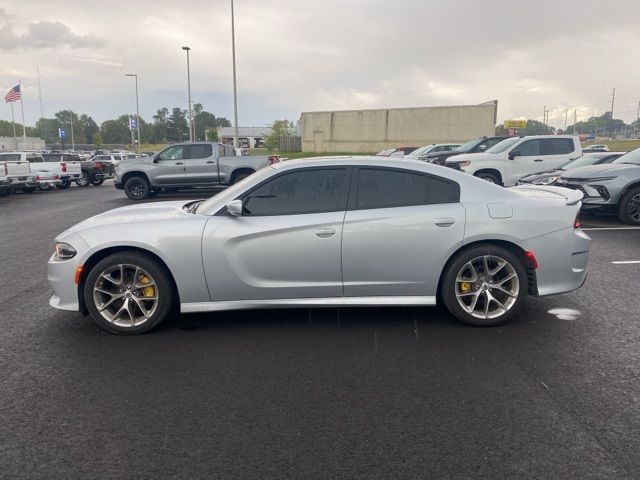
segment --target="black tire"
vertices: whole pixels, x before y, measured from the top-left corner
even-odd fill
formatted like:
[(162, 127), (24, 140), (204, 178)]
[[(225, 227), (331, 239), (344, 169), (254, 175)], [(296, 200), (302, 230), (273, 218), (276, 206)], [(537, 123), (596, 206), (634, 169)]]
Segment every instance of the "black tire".
[(62, 190), (66, 189), (70, 186), (71, 182), (72, 181), (62, 181), (64, 182), (60, 182), (57, 186), (57, 188)]
[(142, 200), (148, 197), (151, 191), (149, 183), (144, 177), (136, 176), (128, 178), (124, 185), (125, 193), (129, 199), (134, 200)]
[(95, 179), (91, 182), (93, 186), (99, 186), (103, 184), (104, 183), (104, 179), (100, 179), (96, 180)]
[(487, 172), (482, 172), (475, 175), (475, 176), (484, 180), (498, 185), (502, 185), (502, 184), (499, 178), (495, 174)]
[(88, 187), (91, 183), (91, 179), (88, 173), (86, 172), (82, 172), (81, 177), (75, 181), (76, 185), (80, 187)]
[(35, 191), (35, 187), (24, 187), (26, 188), (22, 188), (22, 192), (28, 194), (30, 194), (34, 192)]
[(619, 206), (618, 217), (621, 222), (628, 224), (640, 225), (640, 187), (634, 187), (627, 192), (622, 198)]
[(7, 186), (8, 187), (1, 187), (0, 190), (0, 197), (6, 197), (10, 195), (11, 193), (11, 188)]
[(252, 174), (250, 173), (241, 172), (233, 176), (231, 182), (232, 185), (246, 178)]
[[(464, 323), (473, 326), (493, 326), (505, 323), (517, 313), (523, 303), (528, 290), (528, 279), (524, 264), (525, 259), (505, 248), (495, 245), (485, 244), (473, 247), (458, 253), (448, 264), (444, 273), (440, 287), (440, 296), (450, 313)], [(497, 257), (509, 263), (517, 275), (518, 285), (517, 292), (514, 297), (507, 296), (501, 292), (490, 288), (488, 292), (500, 296), (499, 300), (505, 304), (513, 298), (513, 302), (506, 311), (492, 318), (479, 318), (466, 311), (460, 304), (456, 295), (458, 284), (456, 280), (467, 264), (473, 260), (484, 256)], [(477, 276), (479, 283), (495, 284), (491, 275), (486, 275), (479, 269)], [(482, 302), (477, 306), (482, 307), (487, 296), (482, 293), (482, 288), (478, 288), (479, 298), (476, 302)], [(506, 277), (508, 271), (500, 271), (495, 274), (497, 282)], [(503, 284), (505, 288), (514, 287), (515, 283)], [(476, 288), (474, 282), (469, 282), (472, 286), (470, 292)], [(492, 270), (491, 263), (488, 270)]]
[[(118, 334), (139, 334), (153, 329), (170, 315), (176, 304), (177, 295), (170, 275), (162, 265), (150, 256), (140, 252), (122, 252), (110, 255), (96, 264), (88, 274), (84, 286), (84, 297), (86, 306), (93, 320), (102, 328), (110, 332)], [(94, 288), (100, 279), (100, 274), (112, 267), (120, 264), (133, 265), (142, 269), (150, 274), (155, 283), (155, 294), (158, 298), (156, 308), (153, 314), (141, 324), (134, 326), (122, 326), (111, 322), (101, 314), (95, 302), (94, 295)], [(119, 308), (119, 304), (115, 304), (115, 309)]]

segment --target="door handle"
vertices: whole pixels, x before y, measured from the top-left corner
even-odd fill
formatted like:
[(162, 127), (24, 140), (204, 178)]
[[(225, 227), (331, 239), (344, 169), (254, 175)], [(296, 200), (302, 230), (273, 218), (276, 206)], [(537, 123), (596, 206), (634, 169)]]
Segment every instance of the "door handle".
[(212, 160), (205, 162), (208, 164), (213, 164), (216, 162), (214, 161), (210, 161)]
[(434, 222), (436, 226), (441, 227), (447, 227), (451, 226), (455, 224), (455, 219), (451, 218), (436, 218)]
[(175, 162), (175, 165), (183, 165), (183, 162)]
[(333, 237), (336, 233), (336, 229), (332, 227), (326, 227), (328, 228), (323, 228), (316, 230), (315, 234), (319, 237), (322, 238), (328, 238)]
[(541, 162), (544, 160), (542, 159), (535, 159), (534, 162)]

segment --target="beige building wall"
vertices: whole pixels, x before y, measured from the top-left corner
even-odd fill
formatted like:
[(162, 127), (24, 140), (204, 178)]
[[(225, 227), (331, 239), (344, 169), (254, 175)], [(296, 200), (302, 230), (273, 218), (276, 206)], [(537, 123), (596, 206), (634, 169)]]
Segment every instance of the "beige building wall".
[(300, 131), (302, 138), (302, 150), (309, 152), (353, 152), (372, 153), (388, 148), (403, 146), (421, 146), (435, 143), (462, 142), (485, 135), (494, 135), (497, 111), (497, 100), (478, 105), (431, 107), (323, 112), (302, 112), (300, 120)]

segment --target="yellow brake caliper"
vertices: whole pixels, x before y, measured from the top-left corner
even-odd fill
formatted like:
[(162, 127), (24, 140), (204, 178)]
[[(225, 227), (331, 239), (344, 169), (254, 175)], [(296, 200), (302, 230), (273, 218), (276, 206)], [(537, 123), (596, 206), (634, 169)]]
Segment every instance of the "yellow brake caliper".
[(459, 286), (460, 292), (461, 293), (467, 293), (469, 292), (471, 288), (471, 284), (468, 282), (461, 282)]
[[(141, 289), (144, 297), (148, 298), (156, 296), (155, 295), (155, 290), (153, 286), (149, 285), (150, 286), (146, 286)], [(138, 281), (139, 279), (139, 284), (144, 285), (146, 285), (150, 283), (150, 279), (146, 276), (144, 275), (140, 275)]]

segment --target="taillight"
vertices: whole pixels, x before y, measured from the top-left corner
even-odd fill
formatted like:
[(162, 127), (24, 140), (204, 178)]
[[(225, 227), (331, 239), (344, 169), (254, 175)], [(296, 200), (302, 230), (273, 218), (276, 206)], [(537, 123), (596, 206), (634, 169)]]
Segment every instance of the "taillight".
[(39, 175), (37, 176), (36, 176), (35, 180), (39, 182), (41, 179)]
[(277, 163), (280, 161), (279, 156), (273, 155), (269, 155), (268, 158), (270, 165), (274, 165), (272, 164)]
[(58, 180), (59, 178), (59, 177), (56, 173), (53, 177), (54, 180)]
[(579, 217), (576, 217), (574, 223), (574, 229), (578, 229), (581, 228), (581, 223)]
[(102, 170), (102, 163), (100, 162), (96, 162), (95, 165), (97, 170)]
[(63, 172), (67, 172), (67, 167), (66, 163), (62, 162), (61, 165), (61, 171)]
[(539, 266), (534, 254), (530, 251), (525, 251), (525, 256), (529, 263), (529, 266), (534, 269), (537, 269), (538, 267)]

